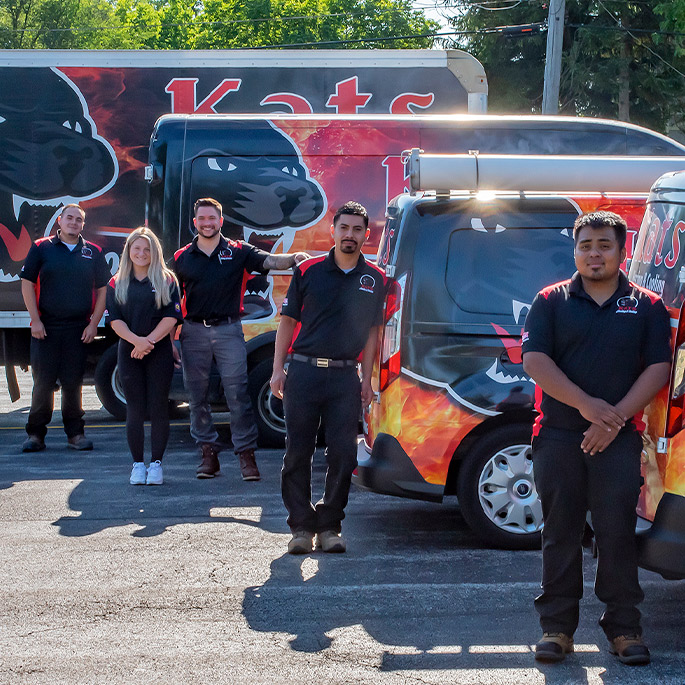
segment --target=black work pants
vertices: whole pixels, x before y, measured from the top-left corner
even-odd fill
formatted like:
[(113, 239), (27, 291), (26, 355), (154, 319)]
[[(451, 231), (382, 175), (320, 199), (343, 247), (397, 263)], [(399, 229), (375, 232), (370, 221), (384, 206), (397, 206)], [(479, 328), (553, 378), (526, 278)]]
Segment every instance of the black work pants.
[[(360, 381), (355, 367), (337, 368), (318, 368), (306, 362), (292, 362), (289, 366), (284, 392), (284, 407), (286, 427), (286, 450), (281, 476), (282, 497), (289, 514), (287, 522), (292, 531), (304, 530), (314, 532), (329, 530), (340, 531), (349, 494), (352, 473), (357, 463), (357, 435), (361, 406)], [(314, 506), (311, 501), (311, 469), (319, 425), (322, 419), (325, 427), (327, 469), (323, 496)]]
[(620, 433), (604, 451), (593, 456), (581, 452), (579, 439), (576, 444), (547, 437), (544, 432), (533, 440), (533, 455), (535, 482), (542, 505), (544, 524), (542, 535), (543, 566), (542, 593), (535, 601), (543, 632), (561, 632), (573, 636), (579, 617), (579, 604), (583, 591), (581, 540), (586, 520), (586, 511), (590, 510), (598, 551), (595, 594), (607, 607), (599, 622), (610, 640), (620, 635), (641, 635), (639, 604), (644, 596), (638, 581), (637, 548), (635, 533), (636, 509), (641, 482), (640, 461), (642, 442), (640, 434), (633, 432)]
[(127, 341), (119, 340), (117, 364), (119, 376), (126, 400), (127, 411), (126, 418), (127, 441), (134, 461), (144, 462), (144, 424), (146, 416), (149, 416), (151, 427), (151, 461), (162, 460), (169, 437), (169, 394), (174, 368), (171, 338), (167, 336), (154, 346), (150, 353), (141, 359), (133, 359), (130, 355), (133, 348)]
[(53, 413), (55, 386), (59, 380), (61, 388), (61, 405), (64, 428), (67, 437), (71, 438), (84, 432), (84, 425), (81, 393), (86, 361), (86, 345), (80, 340), (86, 323), (80, 326), (61, 329), (46, 328), (46, 337), (42, 339), (31, 338), (30, 359), (34, 384), (30, 411), (26, 429), (27, 434), (44, 439)]

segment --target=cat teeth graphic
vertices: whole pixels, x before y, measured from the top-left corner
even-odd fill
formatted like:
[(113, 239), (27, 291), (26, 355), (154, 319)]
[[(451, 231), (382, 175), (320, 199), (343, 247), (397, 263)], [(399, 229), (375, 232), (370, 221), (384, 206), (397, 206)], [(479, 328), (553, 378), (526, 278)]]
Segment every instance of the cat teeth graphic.
[(21, 209), (24, 203), (38, 207), (59, 207), (63, 204), (68, 204), (76, 201), (73, 197), (67, 197), (51, 198), (39, 200), (23, 197), (19, 195), (13, 194), (12, 199), (15, 219), (18, 220)]
[[(471, 219), (471, 225), (472, 229), (481, 232), (488, 232), (483, 223), (482, 219), (476, 217)], [(500, 233), (507, 230), (505, 227), (498, 223), (495, 228), (495, 233)]]
[(19, 275), (5, 274), (4, 270), (0, 267), (0, 282), (6, 283), (9, 282), (16, 281), (20, 280), (20, 279)]
[(521, 375), (521, 376), (513, 374), (511, 375), (506, 373), (497, 360), (495, 360), (491, 366), (486, 372), (487, 376), (499, 384), (510, 384), (518, 382), (526, 382), (531, 380), (525, 375)]
[(512, 300), (513, 313), (514, 319), (517, 323), (521, 323), (521, 313), (525, 310), (529, 310), (531, 305), (527, 303), (519, 302), (521, 301)]

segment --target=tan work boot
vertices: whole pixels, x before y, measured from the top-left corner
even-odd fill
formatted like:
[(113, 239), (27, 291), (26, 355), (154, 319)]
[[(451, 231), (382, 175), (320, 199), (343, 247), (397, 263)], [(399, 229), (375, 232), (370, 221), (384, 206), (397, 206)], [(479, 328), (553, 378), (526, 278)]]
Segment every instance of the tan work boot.
[(288, 554), (306, 554), (312, 552), (313, 548), (314, 533), (307, 531), (294, 531), (291, 539), (288, 544)]
[(247, 449), (238, 454), (241, 473), (243, 481), (255, 481), (260, 480), (261, 476), (256, 463), (255, 456), (255, 449)]
[(320, 532), (317, 535), (317, 547), (328, 553), (344, 553), (346, 550), (346, 543), (339, 532), (332, 530)]
[(542, 639), (536, 644), (535, 651), (535, 661), (552, 663), (561, 661), (565, 658), (566, 654), (574, 651), (574, 647), (573, 638), (563, 633), (544, 633)]
[(640, 636), (633, 635), (627, 636), (619, 636), (610, 641), (609, 652), (617, 656), (621, 662), (630, 665), (645, 665), (650, 663), (650, 652)]
[(220, 466), (218, 458), (218, 452), (215, 446), (208, 443), (201, 444), (201, 452), (202, 460), (196, 472), (197, 478), (202, 479), (213, 478), (220, 470)]

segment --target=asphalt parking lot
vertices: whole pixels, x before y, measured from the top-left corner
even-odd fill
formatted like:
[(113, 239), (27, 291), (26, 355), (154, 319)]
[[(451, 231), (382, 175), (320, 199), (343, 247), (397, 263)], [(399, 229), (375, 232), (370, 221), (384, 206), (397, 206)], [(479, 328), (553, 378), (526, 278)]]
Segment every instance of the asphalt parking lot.
[[(280, 450), (258, 452), (262, 481), (244, 484), (231, 452), (222, 453), (222, 476), (205, 482), (193, 478), (196, 461), (185, 418), (175, 420), (165, 461), (165, 484), (160, 487), (133, 487), (128, 484), (130, 462), (122, 424), (111, 419), (101, 408), (91, 388), (86, 388), (87, 433), (97, 444), (92, 454), (69, 451), (56, 414), (47, 439), (48, 449), (35, 455), (20, 455), (30, 391), (30, 376), (20, 373), (23, 397), (11, 405), (0, 369), (0, 586), (0, 683), (318, 683), (601, 684), (685, 684), (685, 582), (670, 582), (643, 571), (645, 634), (652, 649), (652, 666), (629, 669), (610, 656), (596, 621), (602, 609), (592, 592), (593, 560), (586, 555), (586, 590), (575, 654), (558, 666), (535, 666), (530, 648), (540, 635), (532, 602), (539, 584), (540, 553), (490, 550), (467, 529), (455, 500), (439, 505), (391, 498), (353, 490), (344, 525), (348, 554), (293, 557), (284, 553), (289, 537), (279, 491)], [(319, 493), (325, 467), (321, 454), (316, 454), (314, 490)]]

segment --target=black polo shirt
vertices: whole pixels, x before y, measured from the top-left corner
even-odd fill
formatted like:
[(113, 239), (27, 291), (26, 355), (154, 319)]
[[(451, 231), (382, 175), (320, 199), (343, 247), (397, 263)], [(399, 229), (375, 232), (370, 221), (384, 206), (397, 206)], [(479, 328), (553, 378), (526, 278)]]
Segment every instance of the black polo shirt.
[[(584, 291), (580, 274), (576, 273), (571, 279), (545, 288), (538, 293), (526, 318), (522, 340), (523, 353), (540, 352), (550, 357), (567, 377), (589, 395), (615, 405), (624, 397), (647, 365), (671, 361), (669, 314), (659, 296), (632, 283), (620, 271), (618, 289), (601, 307)], [(536, 407), (539, 413), (534, 432), (537, 436), (541, 428), (559, 429), (581, 434), (591, 425), (577, 410), (553, 398), (536, 387)], [(625, 430), (636, 430), (634, 420), (626, 424)]]
[(328, 254), (304, 260), (296, 268), (280, 313), (299, 322), (289, 351), (308, 356), (344, 360), (356, 360), (367, 342), (370, 328), (382, 324), (382, 314), (385, 291), (385, 277), (383, 271), (369, 262), (360, 254), (357, 265), (348, 273), (343, 272), (334, 261), (334, 247)]
[(268, 273), (263, 264), (269, 254), (243, 241), (228, 240), (222, 235), (217, 247), (209, 257), (197, 247), (197, 237), (190, 243), (175, 253), (173, 265), (183, 292), (185, 312), (187, 317), (207, 319), (238, 318), (243, 310), (243, 301), (245, 286), (251, 272)]
[(96, 290), (107, 285), (111, 274), (101, 248), (95, 244), (85, 240), (80, 235), (77, 245), (71, 250), (59, 239), (59, 230), (56, 236), (40, 239), (31, 246), (19, 276), (36, 284), (37, 300), (41, 320), (46, 327), (63, 328), (87, 325), (93, 310)]
[(134, 334), (140, 336), (147, 336), (153, 331), (163, 318), (172, 317), (182, 322), (179, 290), (174, 283), (171, 292), (171, 299), (169, 303), (158, 308), (155, 301), (155, 290), (148, 277), (140, 281), (131, 275), (129, 280), (126, 303), (122, 305), (116, 300), (115, 293), (116, 279), (112, 278), (109, 283), (107, 291), (107, 322), (122, 320)]

